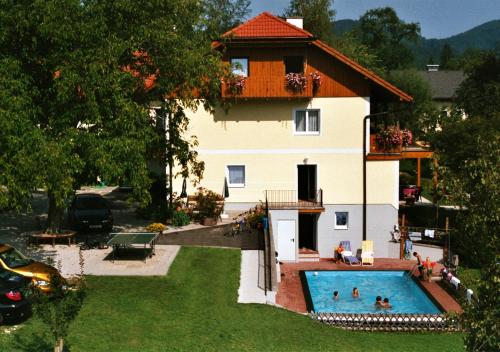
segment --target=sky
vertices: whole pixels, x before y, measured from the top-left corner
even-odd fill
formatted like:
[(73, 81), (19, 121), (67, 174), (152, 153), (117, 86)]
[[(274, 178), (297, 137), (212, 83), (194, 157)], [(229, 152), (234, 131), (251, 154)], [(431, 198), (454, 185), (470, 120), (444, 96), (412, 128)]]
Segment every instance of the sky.
[[(394, 8), (400, 18), (407, 22), (420, 22), (422, 36), (429, 38), (444, 38), (461, 33), (490, 20), (500, 19), (500, 0), (333, 0), (333, 7), (336, 12), (335, 20), (346, 19), (357, 19), (369, 9), (389, 6)], [(291, 0), (251, 0), (252, 17), (264, 11), (270, 12), (276, 15), (281, 15)]]

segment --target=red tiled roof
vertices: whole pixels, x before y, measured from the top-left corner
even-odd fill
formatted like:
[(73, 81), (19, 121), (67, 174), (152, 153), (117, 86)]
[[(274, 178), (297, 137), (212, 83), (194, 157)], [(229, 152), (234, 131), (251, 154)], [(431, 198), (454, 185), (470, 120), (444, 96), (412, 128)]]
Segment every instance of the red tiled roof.
[[(374, 83), (395, 95), (403, 101), (409, 102), (414, 101), (412, 97), (377, 75), (323, 42), (315, 38), (313, 34), (303, 29), (297, 27), (276, 16), (273, 15), (268, 12), (264, 12), (259, 15), (223, 34), (222, 37), (238, 39), (277, 39), (306, 39), (318, 48), (350, 67)], [(214, 49), (225, 44), (221, 41), (216, 41), (211, 44)]]
[(232, 36), (238, 38), (311, 38), (314, 36), (307, 31), (293, 25), (278, 17), (273, 15), (268, 12), (264, 12), (259, 15), (223, 34), (222, 37)]

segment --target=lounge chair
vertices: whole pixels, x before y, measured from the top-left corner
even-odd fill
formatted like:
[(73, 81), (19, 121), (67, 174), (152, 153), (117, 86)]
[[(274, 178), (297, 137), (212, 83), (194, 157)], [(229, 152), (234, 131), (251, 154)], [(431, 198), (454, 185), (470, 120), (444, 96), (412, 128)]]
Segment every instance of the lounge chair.
[(359, 260), (353, 255), (351, 250), (350, 241), (341, 241), (340, 243), (344, 249), (344, 250), (341, 254), (342, 259), (346, 264), (353, 265), (359, 265), (361, 264)]
[(374, 264), (374, 260), (373, 241), (371, 240), (365, 240), (367, 241), (362, 241), (362, 250), (361, 257), (362, 265), (372, 265)]

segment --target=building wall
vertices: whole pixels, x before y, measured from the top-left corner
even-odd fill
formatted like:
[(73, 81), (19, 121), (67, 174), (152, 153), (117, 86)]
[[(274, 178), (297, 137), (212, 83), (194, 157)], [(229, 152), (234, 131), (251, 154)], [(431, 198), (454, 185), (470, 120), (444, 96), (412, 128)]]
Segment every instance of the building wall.
[[(350, 240), (352, 252), (355, 253), (361, 250), (362, 236), (362, 205), (337, 204), (335, 205), (325, 205), (325, 212), (321, 213), (318, 219), (318, 250), (321, 258), (333, 258), (334, 250), (342, 240)], [(387, 258), (392, 258), (396, 256), (388, 250), (387, 243), (391, 238), (390, 232), (398, 219), (398, 211), (391, 205), (367, 205), (367, 240), (374, 240), (374, 249), (376, 257)], [(349, 214), (348, 229), (335, 229), (335, 211), (347, 211)], [(400, 257), (398, 252), (397, 257)]]
[(271, 224), (270, 225), (272, 229), (273, 233), (274, 245), (277, 252), (278, 250), (278, 256), (279, 258), (278, 235), (278, 222), (281, 220), (291, 220), (295, 221), (295, 232), (296, 236), (295, 241), (295, 258), (298, 259), (298, 220), (299, 222), (298, 215), (298, 210), (271, 210), (270, 213)]
[[(363, 117), (369, 113), (369, 98), (356, 98), (316, 98), (308, 102), (299, 100), (274, 102), (268, 101), (238, 103), (232, 106), (228, 114), (219, 109), (212, 115), (201, 108), (190, 114), (191, 126), (188, 135), (197, 135), (199, 143), (199, 158), (205, 162), (205, 175), (200, 185), (221, 193), (226, 173), (226, 165), (245, 165), (246, 183), (244, 188), (230, 188), (228, 203), (256, 203), (260, 200), (264, 200), (265, 189), (286, 190), (297, 190), (297, 166), (306, 163), (318, 165), (317, 186), (323, 189), (324, 203), (335, 204), (361, 204), (363, 196), (363, 162), (362, 147)], [(368, 189), (367, 198), (368, 204), (391, 204), (397, 208), (398, 174), (398, 161), (383, 161), (367, 163)], [(320, 135), (294, 135), (294, 110), (299, 108), (320, 109)], [(180, 191), (183, 179), (177, 178), (174, 184), (174, 190)], [(195, 188), (190, 185), (187, 193), (195, 193)]]
[[(314, 46), (304, 44), (294, 47), (274, 47), (256, 45), (252, 47), (228, 47), (224, 55), (223, 60), (228, 63), (231, 57), (240, 57), (248, 59), (248, 76), (246, 80), (245, 87), (236, 97), (241, 98), (258, 98), (295, 97), (299, 96), (306, 97), (318, 96), (323, 97), (357, 97), (370, 95), (370, 81), (366, 80), (364, 76), (356, 72), (350, 67), (329, 55), (322, 50)], [(302, 93), (293, 93), (285, 87), (285, 64), (284, 60), (286, 56), (304, 56), (304, 75), (308, 83)], [(318, 73), (321, 77), (321, 87), (313, 89), (310, 74), (314, 72)], [(223, 87), (223, 96), (234, 96)]]

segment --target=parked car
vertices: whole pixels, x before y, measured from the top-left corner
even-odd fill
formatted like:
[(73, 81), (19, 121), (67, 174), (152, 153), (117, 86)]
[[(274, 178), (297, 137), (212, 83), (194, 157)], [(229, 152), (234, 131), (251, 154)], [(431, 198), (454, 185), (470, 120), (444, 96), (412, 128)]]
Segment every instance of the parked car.
[(25, 277), (0, 267), (0, 325), (6, 322), (14, 321), (18, 321), (31, 315), (31, 305), (25, 294), (28, 292), (31, 282), (30, 278)]
[(111, 231), (113, 226), (113, 217), (110, 209), (105, 199), (101, 195), (93, 193), (86, 193), (82, 194), (77, 194), (69, 208), (68, 217), (70, 225), (77, 230), (82, 231)]
[(47, 293), (51, 291), (50, 282), (51, 276), (55, 275), (60, 276), (60, 274), (56, 268), (41, 262), (35, 261), (27, 257), (13, 247), (7, 244), (0, 244), (0, 267), (8, 271), (21, 275), (30, 279), (34, 286)]

